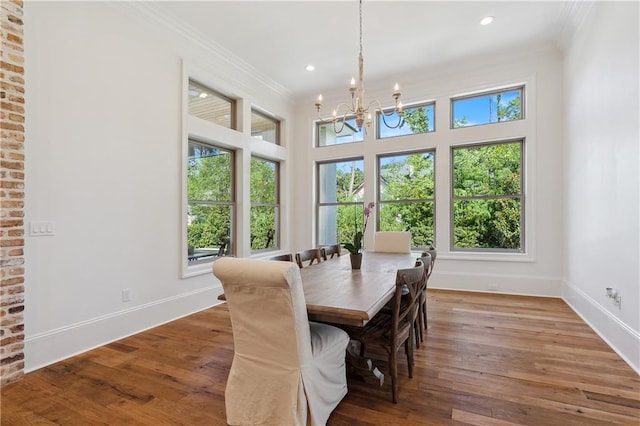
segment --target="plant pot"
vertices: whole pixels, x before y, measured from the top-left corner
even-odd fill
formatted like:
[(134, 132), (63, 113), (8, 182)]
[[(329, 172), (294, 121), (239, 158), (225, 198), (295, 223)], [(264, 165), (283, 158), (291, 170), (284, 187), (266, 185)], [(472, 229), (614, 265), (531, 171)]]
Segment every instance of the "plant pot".
[(356, 254), (350, 253), (350, 257), (351, 265), (352, 269), (359, 269), (361, 268), (362, 258), (362, 253), (358, 253)]

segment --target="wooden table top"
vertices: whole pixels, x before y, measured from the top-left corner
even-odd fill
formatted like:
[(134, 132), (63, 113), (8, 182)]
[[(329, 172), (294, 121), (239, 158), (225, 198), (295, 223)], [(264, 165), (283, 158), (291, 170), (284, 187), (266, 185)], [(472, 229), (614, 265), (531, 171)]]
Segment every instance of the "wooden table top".
[(351, 270), (349, 253), (336, 258), (307, 267), (301, 269), (301, 273), (309, 320), (359, 326), (366, 324), (392, 297), (395, 286), (396, 275), (397, 269), (411, 267), (419, 255), (415, 253), (388, 253), (364, 252), (360, 270)]

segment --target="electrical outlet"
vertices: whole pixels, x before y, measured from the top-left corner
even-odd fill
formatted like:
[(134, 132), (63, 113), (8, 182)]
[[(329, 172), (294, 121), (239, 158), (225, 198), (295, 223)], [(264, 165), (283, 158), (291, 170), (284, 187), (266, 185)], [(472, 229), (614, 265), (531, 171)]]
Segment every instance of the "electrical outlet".
[(122, 302), (129, 302), (131, 297), (131, 290), (129, 289), (123, 289), (122, 292)]

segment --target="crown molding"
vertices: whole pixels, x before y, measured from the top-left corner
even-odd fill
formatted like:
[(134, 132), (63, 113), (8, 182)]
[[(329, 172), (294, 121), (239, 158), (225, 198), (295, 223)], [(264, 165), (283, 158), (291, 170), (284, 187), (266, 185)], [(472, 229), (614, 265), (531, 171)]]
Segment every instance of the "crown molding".
[(106, 3), (133, 18), (140, 24), (153, 26), (166, 30), (179, 37), (173, 40), (179, 45), (186, 46), (186, 50), (199, 50), (198, 60), (209, 65), (214, 69), (219, 68), (221, 61), (239, 72), (234, 75), (224, 75), (226, 80), (248, 92), (251, 88), (246, 82), (234, 76), (237, 75), (245, 75), (280, 96), (289, 100), (292, 98), (292, 92), (284, 86), (268, 77), (251, 65), (200, 32), (192, 28), (185, 22), (172, 16), (165, 11), (155, 2), (120, 1), (116, 2)]

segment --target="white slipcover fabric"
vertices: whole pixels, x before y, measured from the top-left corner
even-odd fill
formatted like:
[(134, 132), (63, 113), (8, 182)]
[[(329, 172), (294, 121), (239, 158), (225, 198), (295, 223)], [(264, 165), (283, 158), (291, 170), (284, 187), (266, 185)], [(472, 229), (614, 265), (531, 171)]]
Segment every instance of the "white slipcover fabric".
[(222, 283), (231, 318), (234, 342), (234, 356), (225, 391), (225, 402), (227, 422), (232, 425), (324, 425), (333, 410), (347, 393), (345, 358), (349, 337), (343, 330), (326, 324), (308, 322), (307, 313), (299, 267), (295, 263), (266, 261), (226, 257), (214, 261), (213, 273)]
[(407, 231), (379, 231), (375, 233), (374, 244), (374, 251), (377, 252), (400, 253), (409, 253), (411, 249), (410, 245), (411, 237), (411, 233)]

